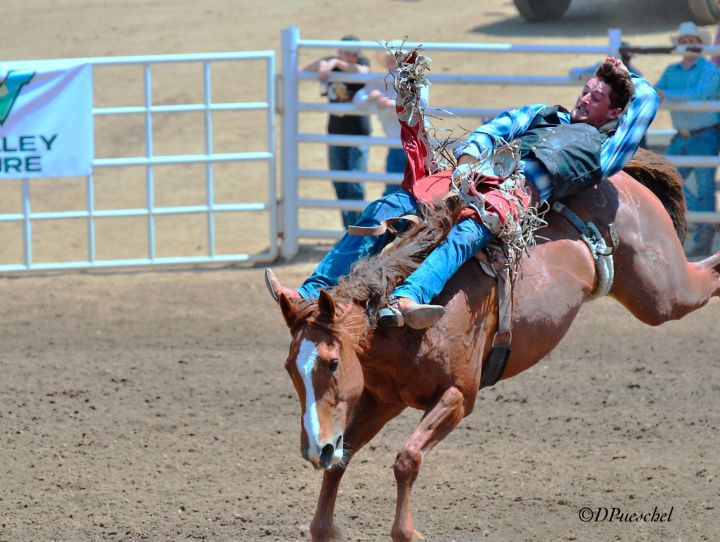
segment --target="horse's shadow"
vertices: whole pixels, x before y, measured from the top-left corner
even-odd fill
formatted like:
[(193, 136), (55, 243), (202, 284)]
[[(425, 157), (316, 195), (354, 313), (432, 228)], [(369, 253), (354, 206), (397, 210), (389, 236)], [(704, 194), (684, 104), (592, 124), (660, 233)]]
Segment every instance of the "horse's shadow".
[(641, 35), (674, 31), (679, 23), (692, 18), (689, 10), (683, 2), (668, 2), (664, 0), (644, 0), (599, 2), (595, 0), (573, 0), (565, 16), (558, 20), (542, 22), (527, 22), (516, 11), (514, 16), (473, 27), (468, 32), (502, 37), (511, 36), (520, 36), (545, 38), (549, 36), (561, 37), (606, 36), (608, 28), (620, 28), (624, 34)]

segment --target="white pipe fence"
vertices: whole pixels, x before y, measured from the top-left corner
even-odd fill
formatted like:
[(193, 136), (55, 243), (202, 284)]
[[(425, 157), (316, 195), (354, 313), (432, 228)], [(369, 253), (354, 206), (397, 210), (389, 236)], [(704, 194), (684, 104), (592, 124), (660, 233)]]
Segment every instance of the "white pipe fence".
[[(347, 42), (336, 40), (301, 40), (298, 27), (292, 26), (283, 31), (282, 38), (283, 104), (284, 108), (282, 140), (283, 157), (282, 172), (283, 198), (283, 242), (280, 253), (286, 258), (291, 258), (299, 251), (299, 238), (338, 238), (343, 232), (302, 228), (298, 222), (298, 213), (301, 208), (360, 210), (367, 205), (366, 201), (299, 198), (299, 183), (306, 179), (324, 179), (345, 182), (384, 182), (399, 183), (403, 177), (399, 174), (304, 169), (299, 167), (298, 143), (311, 143), (329, 145), (366, 145), (390, 147), (400, 147), (399, 142), (383, 137), (334, 135), (303, 132), (299, 125), (299, 113), (311, 112), (350, 115), (369, 115), (374, 111), (351, 104), (300, 102), (298, 90), (302, 81), (317, 81), (317, 73), (298, 71), (298, 52), (303, 49), (338, 49), (347, 46)], [(620, 29), (611, 29), (608, 33), (608, 44), (603, 46), (458, 43), (424, 43), (406, 42), (401, 46), (406, 50), (422, 45), (423, 51), (430, 52), (557, 54), (619, 55), (621, 40)], [(579, 80), (568, 75), (550, 76), (459, 74), (432, 74), (428, 76), (432, 84), (465, 85), (491, 85), (576, 86)], [(488, 118), (517, 105), (509, 104), (506, 108), (458, 107), (430, 107), (428, 111), (472, 118)], [(662, 103), (661, 109), (672, 111), (708, 112), (720, 111), (720, 101), (698, 101), (679, 103)], [(705, 156), (674, 156), (668, 157), (677, 167), (720, 167), (720, 158)], [(383, 74), (351, 74), (332, 72), (329, 81), (352, 82), (366, 82), (379, 79)], [(674, 130), (650, 130), (647, 138), (649, 146), (665, 146), (674, 134)], [(690, 222), (720, 222), (720, 213), (688, 213)], [(377, 42), (359, 41), (352, 44), (362, 50), (380, 50), (384, 47)], [(683, 54), (684, 48), (680, 47), (654, 54)], [(720, 54), (720, 47), (703, 47), (707, 54)]]
[[(86, 209), (66, 211), (35, 211), (31, 201), (31, 179), (20, 180), (21, 209), (0, 214), (0, 222), (21, 224), (23, 247), (22, 262), (0, 264), (0, 272), (11, 271), (244, 261), (259, 262), (272, 261), (280, 252), (284, 258), (292, 258), (298, 251), (300, 238), (336, 238), (343, 232), (299, 227), (300, 209), (362, 210), (368, 203), (364, 201), (309, 198), (300, 197), (299, 184), (308, 178), (348, 182), (400, 183), (402, 175), (397, 173), (336, 171), (300, 167), (298, 144), (389, 147), (400, 148), (400, 142), (389, 137), (336, 135), (303, 131), (300, 121), (300, 113), (359, 115), (373, 114), (374, 110), (349, 104), (336, 104), (299, 101), (299, 87), (306, 81), (316, 81), (316, 73), (298, 71), (298, 53), (304, 49), (334, 50), (346, 46), (347, 42), (336, 40), (303, 40), (297, 27), (291, 26), (282, 32), (282, 93), (280, 103), (283, 116), (281, 147), (282, 200), (280, 210), (276, 193), (275, 88), (275, 53), (271, 51), (175, 55), (153, 55), (82, 59), (94, 66), (138, 65), (143, 69), (143, 105), (93, 108), (94, 117), (143, 115), (145, 120), (145, 148), (143, 156), (95, 157), (92, 168), (145, 167), (145, 205), (136, 208), (97, 209), (94, 174), (85, 180)], [(33, 223), (57, 219), (81, 219), (87, 222), (87, 257), (78, 261), (37, 261), (33, 253)], [(265, 99), (261, 101), (215, 102), (210, 68), (214, 62), (257, 60), (265, 62)], [(214, 166), (221, 163), (259, 161), (267, 163), (267, 201), (219, 204), (215, 200)], [(559, 54), (618, 55), (621, 42), (620, 30), (609, 30), (607, 45), (549, 45), (461, 43), (403, 43), (405, 50), (421, 45), (426, 52), (486, 53)], [(226, 111), (254, 111), (265, 111), (267, 130), (264, 150), (216, 152), (212, 134), (213, 114)], [(261, 253), (221, 254), (217, 252), (215, 218), (220, 213), (265, 213), (268, 218), (268, 249)], [(197, 154), (161, 154), (156, 152), (153, 142), (153, 119), (156, 114), (202, 112), (205, 132), (204, 152)], [(156, 244), (156, 217), (199, 214), (206, 216), (207, 255), (159, 257)], [(147, 252), (146, 257), (99, 259), (96, 247), (96, 220), (119, 217), (144, 217), (147, 225)], [(158, 206), (155, 202), (155, 168), (170, 164), (202, 164), (205, 170), (205, 202), (195, 205)], [(168, 63), (201, 63), (203, 98), (201, 103), (153, 104), (153, 66)], [(542, 87), (577, 86), (578, 79), (567, 74), (542, 76), (432, 73), (429, 78), (434, 85), (516, 85)], [(429, 113), (479, 119), (489, 118), (517, 104), (508, 104), (504, 107), (429, 107)], [(720, 167), (720, 158), (704, 156), (672, 156), (671, 161), (678, 167)], [(668, 111), (708, 112), (720, 110), (720, 101), (661, 104)], [(332, 73), (329, 81), (366, 82), (383, 78), (385, 74), (356, 74)], [(674, 135), (674, 130), (651, 130), (647, 137), (649, 146), (665, 146)], [(720, 213), (688, 213), (689, 221), (720, 223)], [(361, 41), (353, 44), (365, 50), (380, 50), (384, 47), (377, 42)], [(720, 47), (705, 47), (706, 53), (720, 53)], [(671, 54), (683, 54), (680, 48)]]
[[(94, 66), (138, 65), (143, 69), (143, 105), (92, 108), (94, 117), (108, 116), (145, 115), (145, 154), (141, 156), (121, 157), (96, 157), (93, 161), (93, 173), (85, 180), (86, 210), (43, 212), (33, 211), (30, 179), (21, 179), (21, 212), (0, 214), (0, 223), (22, 223), (23, 251), (22, 262), (0, 265), (0, 272), (36, 270), (88, 268), (249, 261), (265, 262), (275, 260), (279, 251), (276, 183), (275, 100), (275, 51), (223, 53), (131, 56), (76, 59)], [(82, 260), (62, 261), (37, 261), (33, 253), (33, 224), (39, 221), (83, 219), (87, 222), (87, 258)], [(264, 110), (267, 133), (264, 151), (234, 152), (219, 153), (214, 150), (213, 131), (213, 113), (224, 111), (245, 111)], [(267, 162), (267, 201), (257, 202), (219, 203), (215, 201), (214, 165), (220, 163), (262, 161)], [(210, 67), (219, 62), (241, 62), (250, 60), (264, 62), (265, 100), (260, 102), (215, 102)], [(95, 173), (98, 168), (124, 167), (141, 166), (145, 168), (145, 205), (137, 208), (97, 209), (95, 199)], [(204, 152), (200, 154), (159, 154), (154, 149), (153, 122), (155, 115), (202, 111), (204, 126)], [(205, 203), (194, 205), (158, 206), (155, 201), (155, 167), (171, 164), (203, 164), (205, 168)], [(146, 257), (98, 259), (97, 254), (96, 223), (100, 218), (145, 217), (147, 225), (147, 252)], [(216, 240), (216, 215), (222, 213), (239, 213), (266, 214), (268, 222), (268, 249), (257, 253), (218, 253)], [(158, 256), (155, 219), (160, 216), (205, 214), (207, 254), (193, 256), (182, 255), (163, 257)], [(153, 104), (152, 66), (169, 63), (178, 64), (196, 63), (202, 65), (202, 103), (161, 105)], [(257, 183), (258, 179), (243, 181)]]

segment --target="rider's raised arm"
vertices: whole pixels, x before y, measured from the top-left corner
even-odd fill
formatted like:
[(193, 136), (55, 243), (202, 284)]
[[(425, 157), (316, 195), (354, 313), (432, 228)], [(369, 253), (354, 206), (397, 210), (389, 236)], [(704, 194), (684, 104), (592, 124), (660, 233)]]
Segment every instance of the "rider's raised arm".
[(642, 139), (657, 113), (659, 101), (657, 93), (649, 83), (639, 76), (632, 74), (632, 79), (635, 89), (627, 108), (621, 116), (615, 133), (604, 141), (601, 147), (600, 158), (600, 164), (604, 177), (608, 177), (622, 170), (634, 155)]
[(503, 112), (490, 121), (475, 129), (462, 145), (456, 148), (454, 152), (457, 158), (463, 155), (468, 155), (476, 159), (480, 158), (486, 150), (492, 150), (498, 141), (503, 142), (508, 142), (525, 133), (529, 127), (537, 113), (548, 106), (541, 104), (533, 104)]

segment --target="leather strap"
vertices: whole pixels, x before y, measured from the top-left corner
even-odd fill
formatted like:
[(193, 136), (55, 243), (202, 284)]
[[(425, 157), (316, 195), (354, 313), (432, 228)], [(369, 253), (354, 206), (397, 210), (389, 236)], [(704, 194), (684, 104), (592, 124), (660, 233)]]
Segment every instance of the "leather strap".
[[(484, 272), (497, 278), (498, 306), (498, 324), (496, 333), (493, 338), (492, 347), (482, 365), (480, 389), (494, 385), (502, 376), (511, 352), (510, 345), (512, 338), (512, 283), (509, 264), (502, 249), (496, 245), (487, 245), (485, 253), (481, 253), (476, 256), (480, 262)], [(483, 264), (488, 259), (492, 270), (491, 274)]]
[(401, 220), (406, 220), (418, 225), (421, 221), (419, 217), (411, 214), (407, 214), (399, 217), (393, 217), (383, 220), (376, 226), (367, 227), (359, 226), (348, 226), (347, 230), (349, 235), (358, 236), (378, 236), (384, 234), (389, 229), (394, 233), (396, 232), (391, 228), (395, 223)]
[(619, 242), (613, 223), (608, 226), (611, 238), (612, 246), (608, 246), (603, 236), (595, 224), (591, 222), (585, 222), (569, 208), (560, 202), (554, 202), (552, 209), (565, 218), (579, 231), (581, 240), (588, 246), (595, 263), (597, 274), (596, 286), (590, 296), (590, 300), (607, 295), (612, 287), (614, 276), (614, 261), (612, 255)]

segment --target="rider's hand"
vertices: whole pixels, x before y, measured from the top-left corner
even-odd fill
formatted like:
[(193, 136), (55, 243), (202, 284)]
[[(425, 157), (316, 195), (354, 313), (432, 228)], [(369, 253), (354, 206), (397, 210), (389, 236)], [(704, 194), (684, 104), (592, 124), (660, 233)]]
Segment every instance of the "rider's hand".
[(606, 57), (606, 62), (609, 62), (615, 65), (615, 67), (625, 71), (629, 71), (622, 61), (623, 60), (610, 56)]

